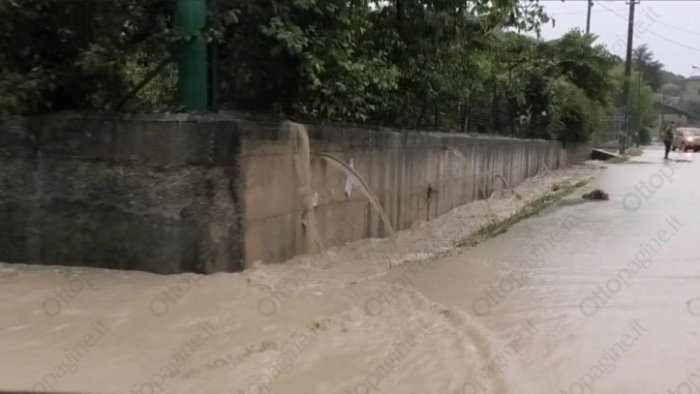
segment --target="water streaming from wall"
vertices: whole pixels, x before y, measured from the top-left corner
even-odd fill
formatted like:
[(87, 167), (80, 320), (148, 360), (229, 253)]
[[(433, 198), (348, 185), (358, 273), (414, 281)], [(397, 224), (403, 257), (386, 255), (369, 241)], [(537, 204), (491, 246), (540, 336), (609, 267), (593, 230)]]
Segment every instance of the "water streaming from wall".
[[(315, 216), (314, 194), (312, 188), (311, 170), (310, 166), (311, 162), (310, 144), (307, 129), (303, 124), (286, 121), (282, 125), (290, 130), (290, 140), (294, 154), (294, 163), (295, 171), (299, 184), (299, 194), (301, 198), (303, 210), (302, 221), (304, 226), (305, 250), (311, 254), (325, 249), (318, 232), (318, 226)], [(382, 220), (386, 232), (390, 235), (394, 233), (394, 228), (379, 200), (359, 173), (341, 159), (329, 153), (318, 153), (318, 156), (334, 168), (349, 176), (353, 176), (357, 179), (360, 190), (365, 196)]]
[(311, 187), (310, 150), (310, 146), (308, 134), (305, 126), (301, 124), (287, 121), (282, 123), (282, 127), (288, 127), (290, 134), (290, 141), (294, 154), (294, 165), (295, 171), (299, 184), (299, 193), (303, 207), (302, 222), (304, 226), (305, 250), (311, 253), (325, 249), (319, 237), (314, 209), (314, 197)]
[(380, 216), (385, 226), (386, 231), (390, 234), (394, 234), (394, 229), (386, 213), (379, 200), (369, 187), (363, 178), (350, 166), (334, 155), (327, 153), (319, 153), (318, 155), (332, 166), (350, 176), (354, 176), (359, 182), (360, 189), (364, 195), (368, 198), (371, 205)]
[[(521, 196), (517, 194), (510, 183), (502, 173), (491, 172), (491, 174), (502, 182), (505, 188), (512, 193), (518, 198), (521, 198)], [(466, 167), (468, 160), (466, 156), (461, 152), (455, 148), (446, 145), (445, 149), (450, 152), (463, 162)], [(547, 166), (544, 159), (543, 157), (542, 164), (548, 172), (549, 170)], [(488, 175), (488, 173), (482, 174), (482, 178), (484, 175)]]

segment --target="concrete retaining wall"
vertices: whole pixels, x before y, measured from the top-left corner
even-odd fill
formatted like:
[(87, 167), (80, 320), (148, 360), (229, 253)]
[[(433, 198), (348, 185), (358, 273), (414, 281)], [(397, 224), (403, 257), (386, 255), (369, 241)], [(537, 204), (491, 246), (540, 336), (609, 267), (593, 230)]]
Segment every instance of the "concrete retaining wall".
[(585, 143), (567, 147), (567, 160), (568, 164), (580, 164), (588, 160), (591, 160), (593, 147), (593, 144), (589, 143)]
[[(46, 264), (83, 265), (125, 269), (140, 269), (159, 273), (237, 271), (257, 260), (279, 262), (322, 245), (328, 247), (363, 238), (385, 236), (388, 230), (352, 177), (323, 161), (317, 153), (330, 153), (353, 166), (377, 196), (395, 229), (405, 229), (417, 221), (433, 218), (457, 206), (491, 194), (495, 190), (503, 188), (503, 178), (512, 186), (546, 168), (555, 169), (565, 164), (566, 156), (559, 143), (452, 134), (412, 133), (318, 126), (307, 127), (311, 150), (309, 168), (303, 169), (296, 160), (301, 148), (287, 123), (243, 120), (226, 116), (185, 116), (139, 117), (62, 114), (39, 118), (0, 121), (0, 261)], [(311, 187), (300, 191), (300, 174), (309, 170)], [(319, 236), (311, 245), (307, 235), (311, 225), (318, 229)], [(305, 202), (315, 207), (313, 224), (308, 222)]]

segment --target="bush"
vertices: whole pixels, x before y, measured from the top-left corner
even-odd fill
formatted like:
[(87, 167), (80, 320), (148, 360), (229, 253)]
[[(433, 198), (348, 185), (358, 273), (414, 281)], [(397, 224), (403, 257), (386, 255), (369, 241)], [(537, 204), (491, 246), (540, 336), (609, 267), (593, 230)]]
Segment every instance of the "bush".
[(640, 145), (650, 145), (651, 143), (651, 137), (652, 133), (651, 131), (648, 127), (644, 127), (639, 130), (639, 141), (638, 141)]

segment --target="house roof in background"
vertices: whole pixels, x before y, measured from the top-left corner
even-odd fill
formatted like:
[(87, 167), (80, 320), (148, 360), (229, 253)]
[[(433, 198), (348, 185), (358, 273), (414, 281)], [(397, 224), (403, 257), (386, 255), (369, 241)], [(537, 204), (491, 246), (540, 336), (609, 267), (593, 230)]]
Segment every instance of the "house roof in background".
[(654, 108), (660, 111), (665, 114), (673, 114), (686, 116), (689, 119), (697, 120), (697, 118), (691, 114), (685, 111), (670, 105), (659, 102), (654, 102)]

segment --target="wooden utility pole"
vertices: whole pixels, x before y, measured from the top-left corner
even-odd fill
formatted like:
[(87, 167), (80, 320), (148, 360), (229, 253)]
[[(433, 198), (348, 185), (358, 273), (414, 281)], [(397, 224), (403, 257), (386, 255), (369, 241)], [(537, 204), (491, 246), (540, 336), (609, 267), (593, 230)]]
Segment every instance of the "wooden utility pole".
[(593, 0), (588, 0), (587, 17), (586, 29), (586, 33), (587, 35), (590, 34), (590, 30), (591, 18), (592, 8), (594, 4)]
[(635, 137), (636, 142), (636, 146), (639, 147), (639, 137), (641, 136), (642, 122), (643, 117), (641, 110), (641, 98), (642, 78), (643, 74), (640, 66), (638, 66), (637, 92), (636, 105), (636, 115), (635, 130), (634, 130), (636, 138)]
[(629, 120), (630, 116), (630, 83), (632, 63), (633, 42), (635, 9), (636, 3), (640, 0), (629, 0), (630, 9), (629, 7), (628, 29), (627, 48), (625, 67), (625, 77), (623, 87), (623, 92), (625, 123), (620, 138), (620, 154), (625, 154), (630, 122)]

